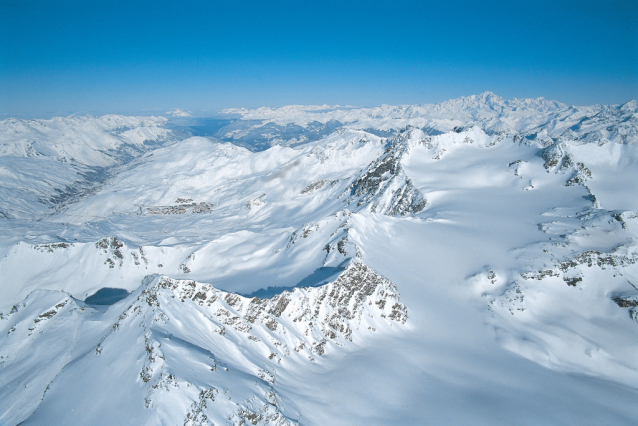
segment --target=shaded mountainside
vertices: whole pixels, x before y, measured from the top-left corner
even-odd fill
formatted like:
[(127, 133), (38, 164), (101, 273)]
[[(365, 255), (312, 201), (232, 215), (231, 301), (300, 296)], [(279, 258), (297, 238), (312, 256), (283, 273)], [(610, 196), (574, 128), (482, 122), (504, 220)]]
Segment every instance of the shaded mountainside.
[(489, 92), (432, 105), (370, 107), (298, 106), (230, 111), (234, 117), (187, 127), (189, 116), (170, 123), (163, 118), (107, 116), (24, 121), (9, 118), (0, 125), (0, 424), (274, 424), (635, 424), (638, 376), (638, 158), (636, 101), (617, 106), (570, 106), (540, 98), (505, 100)]
[[(209, 285), (186, 280), (176, 280), (163, 276), (148, 276), (138, 290), (106, 311), (97, 306), (87, 305), (62, 292), (35, 292), (0, 317), (2, 370), (17, 373), (31, 368), (30, 375), (3, 375), (2, 401), (3, 423), (13, 424), (25, 420), (25, 424), (36, 423), (68, 407), (93, 399), (94, 412), (80, 412), (67, 418), (81, 423), (105, 421), (104, 412), (111, 421), (125, 422), (129, 419), (166, 423), (205, 424), (229, 422), (233, 424), (292, 424), (299, 414), (285, 405), (277, 390), (277, 369), (282, 368), (304, 369), (304, 363), (364, 338), (366, 333), (403, 326), (407, 319), (407, 309), (400, 301), (395, 285), (360, 262), (353, 262), (332, 282), (316, 288), (299, 288), (281, 293), (269, 299), (247, 298), (218, 290)], [(114, 384), (103, 374), (117, 361), (122, 375)], [(80, 379), (93, 387), (69, 393), (66, 383)], [(107, 388), (115, 392), (114, 398), (103, 400), (98, 395)], [(29, 357), (20, 355), (28, 348), (42, 348)], [(161, 410), (168, 398), (172, 401), (169, 411)], [(26, 398), (31, 401), (27, 407), (15, 403)], [(46, 371), (35, 367), (42, 362), (47, 365)], [(128, 395), (126, 402), (115, 394)]]
[(369, 211), (382, 213), (393, 216), (402, 216), (410, 214), (416, 214), (424, 210), (427, 205), (427, 201), (423, 195), (406, 175), (401, 165), (401, 159), (409, 148), (406, 142), (413, 136), (409, 130), (388, 141), (388, 147), (382, 155), (376, 160), (362, 173), (358, 176), (350, 186), (349, 202), (356, 203), (356, 210), (365, 206)]
[(90, 116), (83, 117), (55, 118), (48, 120), (26, 120), (8, 119), (0, 121), (0, 174), (2, 181), (0, 188), (0, 215), (10, 218), (27, 219), (39, 218), (64, 208), (66, 204), (76, 202), (93, 194), (110, 175), (109, 170), (113, 167), (127, 162), (157, 147), (180, 139), (182, 135), (168, 128), (166, 119), (161, 117), (130, 117), (110, 115), (97, 118)]

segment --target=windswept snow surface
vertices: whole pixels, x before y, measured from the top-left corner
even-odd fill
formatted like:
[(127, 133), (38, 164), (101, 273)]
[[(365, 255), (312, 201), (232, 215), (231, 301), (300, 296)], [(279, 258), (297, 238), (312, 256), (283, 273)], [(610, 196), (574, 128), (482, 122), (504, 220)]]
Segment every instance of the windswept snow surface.
[(172, 131), (166, 127), (167, 119), (162, 117), (131, 117), (109, 115), (97, 118), (92, 116), (30, 120), (6, 119), (0, 122), (0, 217), (37, 219), (50, 214), (62, 202), (75, 200), (93, 192), (97, 185), (106, 178), (106, 169), (126, 161), (153, 147), (176, 139)]
[[(637, 104), (633, 101), (620, 106), (573, 107), (542, 99), (505, 100), (489, 93), (432, 105), (366, 108), (328, 106), (230, 111), (243, 116), (225, 136), (181, 139), (162, 119), (109, 116), (33, 121), (5, 120), (2, 140), (0, 247), (0, 424), (296, 424), (313, 425), (336, 424), (634, 424), (638, 414), (638, 199)], [(46, 205), (41, 197), (61, 192), (65, 195)]]

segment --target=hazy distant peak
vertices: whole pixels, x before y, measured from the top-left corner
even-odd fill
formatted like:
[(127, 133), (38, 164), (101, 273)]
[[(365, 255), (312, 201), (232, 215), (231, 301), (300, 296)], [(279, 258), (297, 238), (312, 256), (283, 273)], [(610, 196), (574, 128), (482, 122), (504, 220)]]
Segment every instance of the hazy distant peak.
[(330, 105), (324, 104), (322, 105), (288, 105), (276, 108), (270, 107), (260, 107), (255, 109), (241, 108), (228, 108), (221, 110), (221, 113), (226, 114), (237, 114), (246, 115), (257, 114), (261, 115), (278, 114), (288, 114), (300, 111), (310, 111), (319, 112), (337, 109), (338, 108), (353, 108), (352, 106)]
[(190, 111), (185, 111), (178, 108), (176, 109), (171, 111), (167, 111), (166, 114), (171, 115), (175, 117), (189, 117), (192, 115)]
[(638, 110), (638, 103), (636, 100), (632, 100), (625, 103), (620, 106), (620, 109), (624, 111), (634, 111)]

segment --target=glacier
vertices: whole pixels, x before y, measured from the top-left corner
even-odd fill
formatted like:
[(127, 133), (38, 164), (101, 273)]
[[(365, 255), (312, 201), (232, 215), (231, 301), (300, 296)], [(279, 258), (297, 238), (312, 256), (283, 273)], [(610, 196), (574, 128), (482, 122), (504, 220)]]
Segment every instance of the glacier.
[(573, 106), (541, 98), (507, 100), (489, 92), (435, 104), (359, 108), (330, 105), (230, 110), (209, 135), (166, 117), (86, 116), (31, 120), (5, 119), (0, 127), (0, 424), (239, 424), (635, 424), (638, 411), (638, 104)]

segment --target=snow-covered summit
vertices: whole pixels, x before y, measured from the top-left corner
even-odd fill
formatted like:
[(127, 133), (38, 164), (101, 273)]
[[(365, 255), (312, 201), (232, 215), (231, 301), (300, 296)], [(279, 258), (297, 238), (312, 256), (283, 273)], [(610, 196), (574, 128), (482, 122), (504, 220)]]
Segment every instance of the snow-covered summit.
[[(51, 354), (57, 354), (57, 361), (30, 377), (4, 376), (0, 407), (3, 423), (38, 422), (63, 409), (69, 411), (65, 418), (82, 423), (106, 421), (120, 423), (136, 418), (140, 421), (183, 422), (187, 424), (208, 424), (203, 420), (219, 422), (234, 418), (237, 425), (250, 418), (266, 423), (292, 424), (297, 414), (274, 388), (278, 369), (293, 368), (301, 372), (318, 359), (343, 346), (360, 343), (368, 333), (381, 332), (388, 333), (403, 327), (407, 319), (407, 310), (400, 300), (395, 285), (360, 262), (352, 262), (333, 282), (314, 288), (298, 288), (267, 299), (249, 298), (221, 291), (206, 284), (154, 275), (146, 277), (141, 287), (108, 310), (76, 300), (69, 293), (39, 290), (31, 294), (0, 317), (2, 369), (6, 370), (37, 369), (38, 361), (45, 363)], [(74, 412), (73, 407), (95, 398), (104, 388), (113, 390), (110, 414), (99, 411)], [(92, 382), (94, 391), (70, 392), (65, 384), (77, 380)], [(116, 362), (126, 376), (112, 383), (103, 369)], [(19, 353), (29, 347), (49, 347), (26, 358)], [(24, 399), (31, 400), (27, 406), (15, 403)]]
[[(489, 133), (505, 132), (532, 135), (546, 129), (554, 139), (563, 136), (568, 129), (572, 138), (584, 138), (603, 137), (613, 141), (632, 144), (638, 142), (635, 132), (636, 123), (627, 123), (636, 112), (635, 102), (631, 101), (619, 106), (571, 106), (542, 98), (516, 99), (507, 100), (489, 92), (458, 98), (435, 104), (407, 105), (396, 106), (386, 105), (370, 108), (319, 107), (289, 106), (278, 108), (262, 108), (251, 110), (227, 110), (223, 112), (241, 114), (241, 120), (218, 132), (218, 136), (225, 140), (241, 142), (248, 135), (262, 134), (266, 143), (273, 144), (298, 144), (322, 132), (326, 126), (332, 129), (335, 125), (355, 129), (372, 129), (383, 132), (395, 132), (407, 126), (419, 127), (431, 133), (448, 132), (460, 126), (477, 126)], [(601, 114), (605, 116), (605, 125), (595, 125)], [(585, 128), (578, 127), (583, 120), (588, 121), (589, 127)]]
[[(638, 345), (638, 158), (636, 101), (617, 106), (569, 106), (542, 99), (505, 100), (489, 92), (434, 105), (386, 106), (365, 109), (331, 106), (236, 111), (244, 118), (224, 120), (216, 136), (194, 137), (161, 119), (132, 117), (75, 117), (38, 122), (4, 121), (5, 128), (15, 128), (0, 163), (0, 423), (10, 425), (52, 422), (80, 424), (499, 424), (634, 424), (638, 413)], [(19, 144), (37, 138), (31, 157)]]
[(111, 156), (124, 145), (139, 147), (149, 143), (156, 143), (171, 138), (171, 131), (166, 128), (167, 119), (162, 117), (135, 117), (116, 115), (106, 115), (101, 117), (85, 116), (56, 117), (49, 119), (22, 120), (11, 118), (0, 121), (0, 155), (25, 157), (34, 156), (48, 156), (63, 161), (70, 161), (89, 166), (107, 166), (113, 164)]
[[(554, 112), (566, 109), (567, 105), (552, 101), (548, 101), (543, 98), (533, 99), (520, 99), (506, 100), (490, 92), (486, 92), (481, 94), (450, 100), (437, 104), (406, 105), (396, 106), (386, 105), (370, 108), (358, 108), (352, 107), (344, 108), (337, 106), (321, 106), (311, 107), (294, 105), (277, 108), (242, 109), (224, 110), (224, 113), (241, 114), (243, 120), (258, 120), (275, 123), (279, 125), (290, 124), (305, 126), (314, 121), (325, 123), (331, 120), (338, 121), (345, 125), (365, 124), (372, 128), (383, 128), (383, 122), (389, 118), (393, 120), (404, 119), (404, 120), (446, 118), (451, 120), (472, 118), (477, 120), (489, 118), (517, 111), (517, 115), (523, 114), (529, 116)], [(370, 121), (375, 118), (383, 120), (375, 126)]]
[[(11, 217), (40, 217), (54, 210), (59, 203), (68, 199), (75, 199), (91, 191), (106, 177), (104, 170), (122, 163), (160, 145), (174, 141), (179, 138), (167, 126), (167, 119), (162, 117), (134, 117), (115, 115), (106, 115), (101, 117), (85, 116), (55, 117), (51, 119), (23, 120), (11, 118), (0, 121), (0, 173), (3, 177), (3, 184), (0, 188), (0, 215)], [(10, 187), (13, 192), (7, 191)]]

